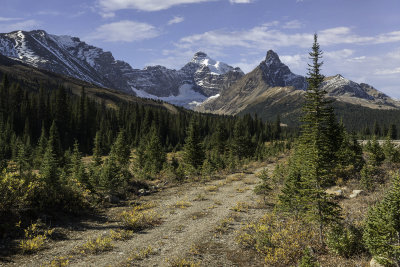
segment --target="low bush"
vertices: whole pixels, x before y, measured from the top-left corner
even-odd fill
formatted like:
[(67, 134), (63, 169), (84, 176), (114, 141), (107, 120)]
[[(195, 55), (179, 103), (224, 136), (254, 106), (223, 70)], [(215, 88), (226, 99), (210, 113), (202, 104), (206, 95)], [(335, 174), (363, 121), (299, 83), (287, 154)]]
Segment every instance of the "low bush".
[(42, 230), (41, 228), (42, 224), (41, 223), (37, 223), (35, 224), (31, 224), (28, 228), (24, 230), (25, 234), (25, 238), (19, 242), (19, 246), (23, 253), (33, 253), (44, 248), (45, 247), (45, 243), (49, 235), (53, 233), (54, 229), (50, 230)]
[(265, 264), (268, 266), (288, 266), (295, 265), (303, 255), (304, 250), (309, 246), (318, 243), (318, 238), (313, 228), (301, 221), (296, 220), (291, 217), (281, 217), (274, 213), (268, 213), (259, 221), (245, 225), (239, 232), (239, 234), (236, 239), (239, 244), (245, 247), (253, 249), (260, 253), (264, 256)]
[(112, 250), (114, 246), (113, 246), (111, 237), (104, 237), (100, 236), (95, 239), (90, 239), (80, 247), (79, 246), (80, 253), (85, 254), (97, 254), (101, 252), (108, 251)]
[(120, 214), (122, 224), (127, 228), (134, 231), (139, 231), (148, 228), (150, 228), (160, 223), (160, 217), (153, 209), (149, 209), (143, 210), (141, 206), (138, 206), (133, 208), (129, 211), (125, 211)]

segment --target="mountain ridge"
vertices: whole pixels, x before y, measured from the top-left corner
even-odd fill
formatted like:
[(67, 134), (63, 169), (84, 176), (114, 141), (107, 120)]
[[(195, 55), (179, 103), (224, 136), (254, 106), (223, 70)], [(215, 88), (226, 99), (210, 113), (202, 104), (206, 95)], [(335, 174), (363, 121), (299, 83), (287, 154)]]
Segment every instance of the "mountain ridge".
[[(161, 66), (149, 66), (142, 69), (135, 69), (125, 62), (114, 58), (111, 52), (106, 52), (102, 49), (85, 43), (78, 38), (65, 35), (60, 36), (49, 34), (43, 30), (27, 31), (17, 31), (0, 34), (0, 53), (30, 65), (86, 81), (102, 87), (117, 89), (127, 93), (136, 94), (138, 90), (153, 98), (179, 96), (182, 85), (187, 89), (189, 84), (191, 93), (204, 95), (203, 100), (220, 92), (220, 88), (224, 88), (224, 84), (245, 75), (240, 69), (210, 58), (203, 52), (196, 53), (191, 61), (178, 70), (171, 69)], [(188, 104), (176, 102), (182, 105)]]

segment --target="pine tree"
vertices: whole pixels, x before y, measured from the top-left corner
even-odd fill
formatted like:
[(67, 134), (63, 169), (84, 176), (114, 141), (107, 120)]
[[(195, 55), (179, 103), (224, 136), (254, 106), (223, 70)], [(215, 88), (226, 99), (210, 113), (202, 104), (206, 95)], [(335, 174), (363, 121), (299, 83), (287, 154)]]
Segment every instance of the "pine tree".
[(46, 149), (46, 151), (43, 157), (42, 162), (40, 169), (40, 173), (41, 177), (48, 187), (48, 190), (52, 191), (53, 193), (55, 189), (59, 187), (59, 175), (58, 164), (55, 153), (53, 151), (53, 147), (49, 144)]
[(101, 159), (102, 154), (101, 139), (101, 135), (100, 131), (97, 131), (94, 139), (93, 154), (93, 162), (95, 166), (100, 166), (102, 163), (102, 157)]
[(70, 172), (72, 177), (83, 183), (88, 184), (87, 176), (85, 170), (85, 168), (82, 162), (82, 156), (79, 150), (79, 146), (77, 141), (75, 141), (72, 154)]
[[(334, 202), (330, 198), (325, 192), (324, 187), (330, 184), (332, 181), (331, 171), (334, 167), (336, 163), (335, 154), (337, 150), (337, 140), (333, 138), (331, 134), (336, 125), (336, 120), (334, 120), (333, 109), (330, 105), (330, 101), (325, 98), (326, 92), (320, 88), (324, 78), (324, 76), (320, 73), (322, 52), (317, 41), (317, 35), (315, 34), (312, 50), (309, 54), (313, 64), (309, 65), (308, 79), (308, 88), (306, 94), (306, 100), (303, 110), (304, 114), (301, 135), (296, 149), (297, 151), (296, 155), (301, 158), (296, 160), (300, 169), (291, 171), (294, 175), (286, 184), (282, 193), (281, 199), (285, 205), (293, 201), (296, 209), (301, 212), (305, 212), (309, 219), (318, 223), (320, 240), (321, 244), (325, 244), (323, 235), (325, 227), (340, 220), (340, 207)], [(292, 200), (288, 199), (291, 197), (295, 198)]]
[(363, 237), (365, 244), (369, 251), (378, 262), (387, 266), (400, 266), (400, 177), (399, 173), (396, 173), (393, 178), (393, 183), (391, 189), (380, 203), (370, 208), (365, 225)]
[(118, 164), (122, 167), (128, 167), (128, 166), (130, 159), (130, 148), (128, 144), (127, 143), (126, 134), (124, 130), (120, 130), (116, 139), (111, 149), (110, 155), (112, 154), (115, 158)]
[(196, 123), (194, 119), (192, 119), (189, 125), (187, 132), (187, 136), (185, 140), (185, 144), (183, 148), (184, 152), (184, 159), (185, 163), (190, 165), (197, 169), (201, 166), (202, 166), (205, 156), (201, 142), (201, 139), (199, 131), (199, 127), (197, 123)]
[(57, 126), (55, 121), (54, 120), (50, 128), (48, 142), (47, 146), (51, 146), (51, 147), (56, 159), (58, 160), (62, 159), (63, 154), (62, 152), (62, 148), (59, 134)]
[(154, 124), (150, 129), (149, 137), (142, 140), (144, 140), (142, 145), (142, 149), (143, 153), (141, 161), (142, 161), (142, 167), (144, 167), (145, 172), (154, 175), (160, 172), (163, 166), (166, 161), (166, 154), (160, 140), (158, 132)]

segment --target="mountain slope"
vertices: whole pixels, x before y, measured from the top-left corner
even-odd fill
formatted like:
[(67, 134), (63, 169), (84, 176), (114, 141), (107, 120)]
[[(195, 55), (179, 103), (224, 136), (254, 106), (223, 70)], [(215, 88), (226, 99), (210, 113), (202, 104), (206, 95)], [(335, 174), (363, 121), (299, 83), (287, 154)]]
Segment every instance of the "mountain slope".
[[(257, 113), (260, 117), (269, 118), (274, 114), (282, 113), (282, 117), (289, 117), (293, 114), (300, 114), (299, 110), (304, 100), (304, 95), (307, 84), (305, 77), (299, 75), (293, 74), (287, 66), (281, 62), (277, 54), (271, 50), (267, 53), (266, 59), (259, 64), (254, 70), (244, 76), (231, 86), (223, 90), (218, 98), (211, 99), (205, 102), (197, 108), (198, 111), (232, 115), (250, 113), (252, 114)], [(329, 97), (333, 98), (339, 102), (376, 109), (400, 109), (400, 103), (394, 100), (370, 86), (366, 84), (359, 84), (349, 80), (340, 75), (336, 75), (331, 77), (327, 77), (322, 85), (322, 89), (326, 90)]]
[[(212, 59), (202, 52), (196, 53), (191, 61), (179, 70), (168, 69), (162, 66), (150, 66), (143, 69), (133, 69), (128, 63), (115, 59), (110, 52), (105, 52), (101, 49), (87, 44), (76, 37), (51, 35), (42, 30), (29, 31), (17, 31), (0, 35), (0, 54), (20, 61), (32, 66), (75, 78), (103, 87), (116, 89), (129, 93), (156, 99), (160, 98), (170, 98), (180, 105), (185, 105), (194, 101), (202, 101), (208, 97), (218, 94), (222, 89), (245, 74), (238, 68), (234, 68), (224, 63)], [(186, 97), (179, 97), (183, 90)]]

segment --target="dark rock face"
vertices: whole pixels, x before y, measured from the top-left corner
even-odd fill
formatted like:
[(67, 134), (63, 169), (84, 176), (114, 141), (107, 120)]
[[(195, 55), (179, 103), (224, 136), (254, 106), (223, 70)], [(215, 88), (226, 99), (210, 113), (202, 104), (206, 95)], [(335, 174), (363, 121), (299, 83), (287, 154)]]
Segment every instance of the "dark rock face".
[(297, 75), (292, 73), (288, 67), (280, 61), (279, 56), (273, 51), (269, 49), (265, 60), (261, 62), (259, 66), (263, 73), (263, 78), (266, 82), (268, 84), (272, 87), (278, 87), (276, 86), (283, 87), (292, 86), (296, 89), (302, 90), (306, 90), (307, 86), (306, 80), (303, 76)]
[(162, 66), (152, 66), (141, 69), (133, 69), (127, 62), (116, 60), (110, 52), (106, 52), (99, 48), (87, 44), (76, 37), (51, 35), (41, 30), (27, 32), (23, 31), (17, 31), (5, 34), (0, 34), (0, 53), (6, 56), (36, 67), (83, 80), (104, 87), (116, 89), (130, 93), (140, 92), (157, 97), (177, 96), (180, 92), (180, 87), (186, 84), (191, 85), (193, 90), (198, 92), (206, 97), (218, 94), (228, 84), (244, 75), (240, 68), (234, 68), (224, 63), (216, 61), (210, 58), (203, 52), (197, 52), (191, 61), (179, 70), (168, 69)]

